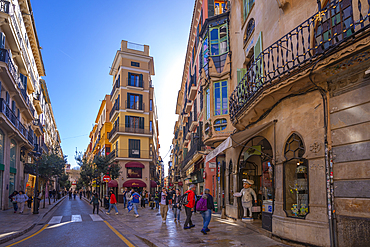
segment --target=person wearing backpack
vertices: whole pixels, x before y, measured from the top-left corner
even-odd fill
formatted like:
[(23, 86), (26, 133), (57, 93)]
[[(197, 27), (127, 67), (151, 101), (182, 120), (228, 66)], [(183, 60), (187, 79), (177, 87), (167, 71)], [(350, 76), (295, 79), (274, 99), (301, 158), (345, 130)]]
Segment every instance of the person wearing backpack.
[(211, 220), (212, 211), (215, 211), (213, 199), (213, 197), (209, 194), (210, 190), (205, 188), (203, 196), (201, 198), (197, 203), (196, 210), (201, 212), (201, 214), (203, 218), (203, 227), (201, 231), (205, 236), (210, 230), (208, 227), (209, 224)]
[(196, 186), (193, 184), (191, 184), (189, 188), (184, 194), (184, 197), (186, 194), (187, 204), (184, 205), (186, 216), (186, 220), (184, 224), (184, 229), (189, 229), (193, 227), (195, 227), (195, 224), (194, 226), (191, 220), (193, 210), (194, 212), (195, 200), (195, 192)]

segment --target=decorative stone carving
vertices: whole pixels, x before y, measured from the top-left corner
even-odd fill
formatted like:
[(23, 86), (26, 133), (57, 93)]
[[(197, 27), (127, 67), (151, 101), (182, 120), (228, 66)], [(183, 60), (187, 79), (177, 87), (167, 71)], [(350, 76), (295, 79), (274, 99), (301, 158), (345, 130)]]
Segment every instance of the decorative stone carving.
[(285, 5), (291, 1), (288, 0), (276, 0), (278, 4), (279, 8), (284, 8)]
[(310, 146), (310, 151), (314, 153), (318, 153), (321, 149), (321, 144), (317, 142), (315, 142), (311, 145)]
[(324, 169), (324, 165), (322, 164), (313, 164), (311, 165), (310, 166), (310, 170), (323, 170)]

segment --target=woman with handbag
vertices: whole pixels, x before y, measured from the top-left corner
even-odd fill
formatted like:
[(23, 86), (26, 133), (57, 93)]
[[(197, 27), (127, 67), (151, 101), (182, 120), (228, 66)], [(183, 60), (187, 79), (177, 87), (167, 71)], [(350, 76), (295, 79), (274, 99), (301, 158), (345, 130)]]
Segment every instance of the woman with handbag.
[(179, 222), (180, 224), (180, 219), (181, 205), (180, 201), (181, 195), (179, 189), (176, 189), (176, 191), (174, 195), (173, 196), (172, 200), (173, 204), (174, 220), (175, 222)]

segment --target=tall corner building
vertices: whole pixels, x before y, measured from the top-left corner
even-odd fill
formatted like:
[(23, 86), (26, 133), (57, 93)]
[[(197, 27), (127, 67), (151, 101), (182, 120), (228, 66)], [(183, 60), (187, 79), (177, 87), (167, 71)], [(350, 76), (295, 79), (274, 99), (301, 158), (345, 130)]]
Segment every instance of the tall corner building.
[(157, 114), (155, 105), (154, 88), (152, 84), (151, 77), (155, 74), (153, 57), (149, 56), (149, 46), (136, 44), (125, 41), (122, 41), (120, 50), (118, 50), (114, 58), (110, 73), (113, 77), (113, 87), (111, 93), (112, 109), (109, 115), (110, 122), (112, 123), (112, 129), (108, 136), (109, 140), (112, 146), (111, 158), (121, 166), (121, 175), (118, 181), (119, 193), (122, 193), (124, 187), (146, 188), (148, 191), (152, 188), (156, 187), (159, 180), (157, 169), (157, 161), (159, 156), (158, 126)]

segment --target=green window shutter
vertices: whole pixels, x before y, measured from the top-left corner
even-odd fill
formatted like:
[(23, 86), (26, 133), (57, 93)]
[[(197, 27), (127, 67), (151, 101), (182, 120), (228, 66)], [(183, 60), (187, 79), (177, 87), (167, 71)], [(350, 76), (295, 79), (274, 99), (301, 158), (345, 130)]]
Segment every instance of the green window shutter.
[(254, 56), (256, 60), (255, 74), (256, 86), (258, 87), (262, 85), (263, 81), (262, 76), (263, 78), (263, 56), (259, 57), (257, 61), (257, 59), (258, 55), (263, 51), (262, 40), (262, 32), (260, 32), (256, 43), (254, 47)]
[(141, 73), (139, 76), (139, 87), (143, 87), (143, 76)]
[(214, 16), (214, 0), (208, 0), (208, 18)]
[(128, 81), (127, 85), (131, 85), (131, 74), (132, 73), (128, 72), (128, 79), (127, 83)]
[(241, 81), (242, 77), (242, 69), (237, 69), (237, 83), (239, 83)]
[(125, 127), (130, 127), (130, 117), (126, 115), (125, 118)]
[(143, 110), (142, 96), (143, 95), (139, 95), (139, 110)]
[(145, 118), (141, 117), (139, 119), (139, 127), (140, 129), (144, 129), (144, 119)]

